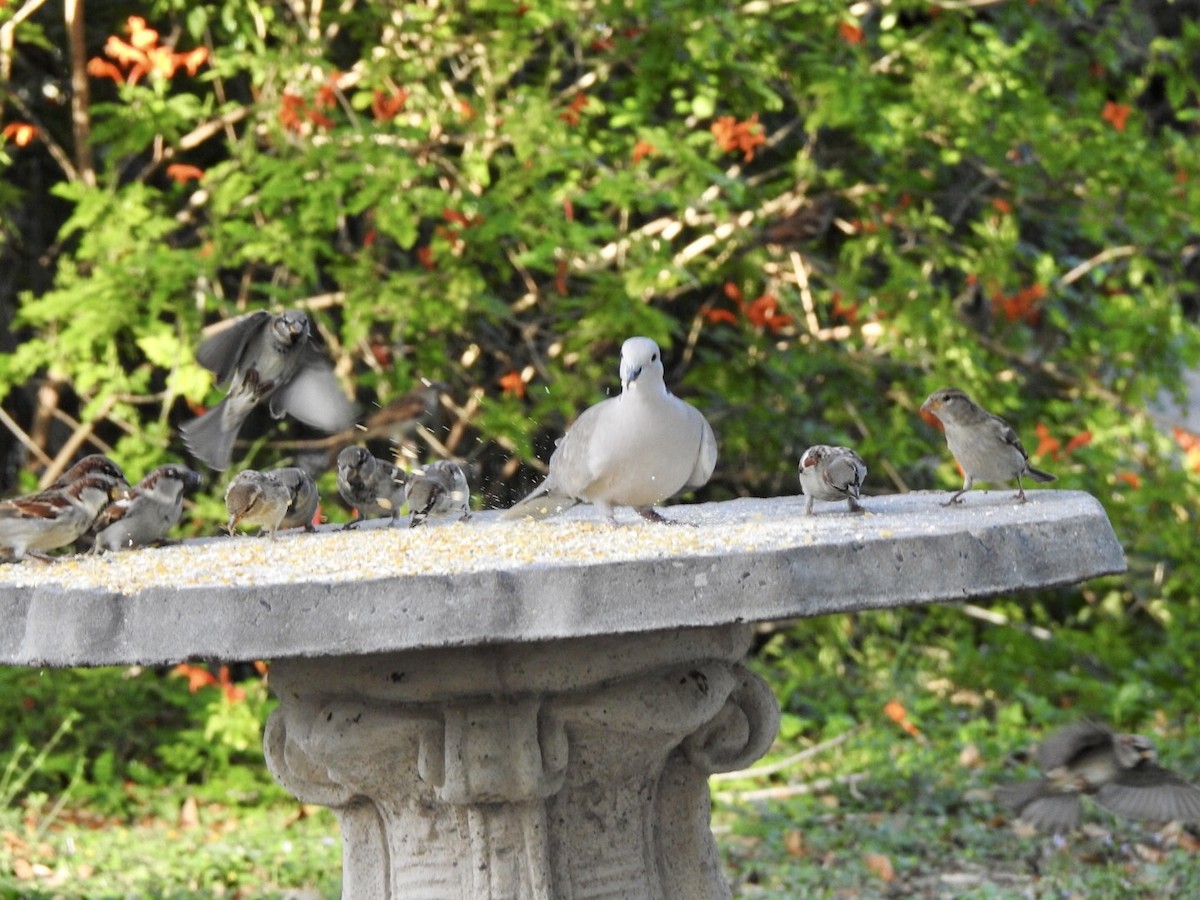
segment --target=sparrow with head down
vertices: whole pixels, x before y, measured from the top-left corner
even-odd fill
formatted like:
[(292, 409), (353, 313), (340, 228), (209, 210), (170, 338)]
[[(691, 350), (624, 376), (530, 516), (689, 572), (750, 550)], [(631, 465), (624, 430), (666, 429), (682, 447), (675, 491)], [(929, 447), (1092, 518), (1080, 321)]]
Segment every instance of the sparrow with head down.
[(429, 517), (438, 517), (457, 513), (461, 521), (469, 518), (470, 491), (465, 473), (457, 463), (449, 460), (441, 460), (417, 469), (410, 473), (405, 484), (405, 494), (410, 516), (410, 527), (422, 524)]
[(831, 501), (846, 500), (851, 512), (862, 512), (863, 508), (858, 502), (861, 487), (867, 474), (866, 464), (856, 452), (848, 448), (839, 446), (816, 445), (807, 449), (801, 458), (798, 473), (802, 490), (806, 497), (805, 515), (812, 514), (814, 500)]
[(343, 527), (349, 529), (356, 527), (358, 523), (367, 518), (389, 517), (393, 525), (405, 501), (405, 475), (403, 471), (389, 462), (374, 457), (367, 449), (356, 445), (342, 449), (337, 459), (337, 484), (341, 497), (355, 512), (354, 518)]
[(229, 515), (227, 529), (231, 535), (238, 526), (256, 526), (272, 540), (286, 515), (293, 496), (282, 480), (273, 477), (271, 473), (248, 469), (240, 472), (228, 485), (225, 495), (225, 502)]
[(123, 496), (109, 503), (93, 523), (92, 530), (95, 534), (93, 548), (94, 552), (113, 551), (163, 542), (181, 517), (183, 496), (199, 487), (202, 479), (199, 473), (177, 464), (167, 464), (154, 469)]

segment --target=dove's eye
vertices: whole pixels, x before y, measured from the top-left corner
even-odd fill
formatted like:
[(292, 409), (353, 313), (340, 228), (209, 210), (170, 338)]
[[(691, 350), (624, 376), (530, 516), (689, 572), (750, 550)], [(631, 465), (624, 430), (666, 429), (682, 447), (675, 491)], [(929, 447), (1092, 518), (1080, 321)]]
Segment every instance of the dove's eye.
[(657, 353), (653, 354), (652, 355), (651, 361), (653, 362), (658, 360), (658, 354)]

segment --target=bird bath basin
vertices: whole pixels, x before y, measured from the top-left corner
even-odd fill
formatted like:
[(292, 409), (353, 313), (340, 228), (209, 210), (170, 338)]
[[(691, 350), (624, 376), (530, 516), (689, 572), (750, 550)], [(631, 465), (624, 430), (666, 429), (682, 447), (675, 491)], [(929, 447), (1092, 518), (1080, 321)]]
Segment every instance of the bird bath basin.
[(624, 516), (616, 528), (597, 522), (589, 506), (543, 522), (498, 522), (494, 513), (436, 527), (281, 534), (278, 539), (216, 538), (101, 557), (0, 567), (0, 663), (22, 666), (165, 664), (188, 660), (271, 660), (270, 683), (281, 702), (265, 729), (266, 757), (274, 776), (302, 800), (333, 807), (342, 825), (344, 897), (709, 898), (729, 896), (708, 824), (708, 774), (744, 767), (767, 751), (778, 729), (778, 707), (766, 684), (743, 665), (754, 622), (975, 598), (1067, 584), (1125, 570), (1123, 554), (1100, 503), (1082, 492), (1040, 490), (1014, 505), (1010, 491), (972, 491), (961, 507), (943, 508), (944, 493), (865, 497), (865, 516), (830, 510), (803, 517), (803, 496), (669, 507), (667, 516), (688, 525), (662, 526)]

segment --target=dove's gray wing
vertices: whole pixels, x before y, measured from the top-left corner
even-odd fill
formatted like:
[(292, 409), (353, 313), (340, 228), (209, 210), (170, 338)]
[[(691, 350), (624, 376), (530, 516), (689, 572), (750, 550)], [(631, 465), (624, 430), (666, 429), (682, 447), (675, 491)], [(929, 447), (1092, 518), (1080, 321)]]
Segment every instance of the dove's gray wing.
[(711, 477), (716, 465), (718, 454), (718, 448), (716, 438), (712, 428), (703, 414), (693, 408), (699, 427), (699, 442), (696, 459), (696, 464), (686, 484), (685, 489), (699, 488), (708, 482)]
[(546, 485), (549, 492), (577, 500), (584, 496), (599, 474), (594, 467), (594, 443), (602, 434), (602, 421), (615, 407), (620, 398), (609, 398), (586, 409), (576, 420), (560, 440), (549, 462), (549, 474)]
[(221, 329), (201, 343), (196, 352), (196, 361), (206, 369), (214, 373), (218, 385), (224, 385), (231, 381), (236, 372), (237, 366), (247, 345), (271, 321), (271, 313), (261, 310), (241, 317)]
[(291, 379), (272, 396), (270, 406), (272, 415), (278, 418), (287, 413), (308, 425), (329, 432), (340, 431), (351, 426), (355, 419), (355, 410), (353, 405), (346, 397), (332, 370), (324, 361), (314, 362), (306, 360)]

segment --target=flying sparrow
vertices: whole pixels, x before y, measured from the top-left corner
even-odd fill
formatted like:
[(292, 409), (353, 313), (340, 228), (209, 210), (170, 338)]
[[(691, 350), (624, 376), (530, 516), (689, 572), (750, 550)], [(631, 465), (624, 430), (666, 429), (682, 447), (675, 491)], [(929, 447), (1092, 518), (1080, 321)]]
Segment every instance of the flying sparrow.
[(301, 527), (310, 532), (316, 530), (313, 521), (319, 502), (319, 495), (317, 487), (313, 479), (304, 469), (293, 467), (272, 470), (267, 474), (282, 483), (288, 491), (289, 501), (285, 514), (278, 527), (283, 529)]
[(837, 446), (816, 445), (807, 449), (801, 458), (799, 466), (799, 480), (806, 499), (805, 515), (812, 514), (814, 500), (831, 501), (847, 500), (850, 512), (862, 512), (863, 508), (858, 502), (861, 486), (867, 474), (866, 464), (858, 454), (849, 448)]
[(237, 319), (198, 346), (196, 361), (216, 375), (217, 384), (229, 384), (229, 392), (217, 406), (180, 428), (185, 442), (195, 457), (218, 471), (229, 467), (237, 434), (253, 408), (266, 401), (273, 417), (282, 418), (286, 413), (313, 427), (332, 432), (348, 427), (354, 420), (354, 410), (338, 384), (327, 359), (318, 347), (305, 312), (291, 309), (277, 316), (260, 310)]
[(1016, 478), (1020, 490), (1014, 499), (1024, 503), (1026, 499), (1021, 477), (1027, 475), (1037, 482), (1052, 482), (1056, 477), (1029, 465), (1028, 454), (1013, 429), (1001, 418), (986, 411), (972, 401), (967, 394), (957, 388), (944, 388), (932, 393), (921, 407), (922, 413), (931, 413), (943, 424), (949, 449), (965, 473), (964, 486), (943, 505), (961, 502), (961, 496), (971, 489), (976, 479), (984, 481), (1006, 481)]
[(284, 482), (268, 473), (248, 469), (241, 472), (230, 482), (225, 494), (225, 502), (229, 516), (227, 529), (231, 535), (239, 525), (256, 525), (272, 539), (284, 518), (292, 498), (291, 494)]
[(81, 477), (67, 485), (0, 502), (0, 550), (7, 551), (7, 559), (20, 560), (27, 554), (42, 559), (49, 559), (44, 552), (70, 545), (87, 531), (108, 502), (124, 494), (128, 487), (124, 479), (118, 480), (103, 474), (89, 474)]
[(410, 515), (410, 528), (423, 523), (427, 517), (459, 513), (460, 521), (469, 518), (470, 491), (465, 474), (459, 465), (449, 460), (441, 460), (417, 469), (410, 473), (405, 485), (405, 495)]
[(201, 475), (181, 465), (167, 464), (152, 470), (125, 495), (109, 503), (100, 514), (92, 526), (95, 537), (93, 548), (95, 552), (110, 551), (153, 544), (163, 541), (181, 517), (183, 495), (200, 487)]
[(353, 528), (365, 518), (390, 517), (393, 525), (405, 501), (405, 473), (393, 464), (375, 457), (363, 447), (351, 446), (341, 450), (337, 460), (337, 486), (344, 501), (355, 510), (355, 517), (344, 528)]
[(1033, 825), (1046, 830), (1063, 831), (1076, 827), (1080, 819), (1080, 795), (1089, 795), (1102, 806), (1126, 818), (1160, 821), (1200, 821), (1200, 788), (1157, 764), (1157, 754), (1152, 743), (1144, 735), (1118, 734), (1100, 723), (1084, 721), (1066, 727), (1050, 735), (1037, 750), (1036, 760), (1044, 775), (1041, 779), (1004, 785), (997, 790), (997, 799)]

